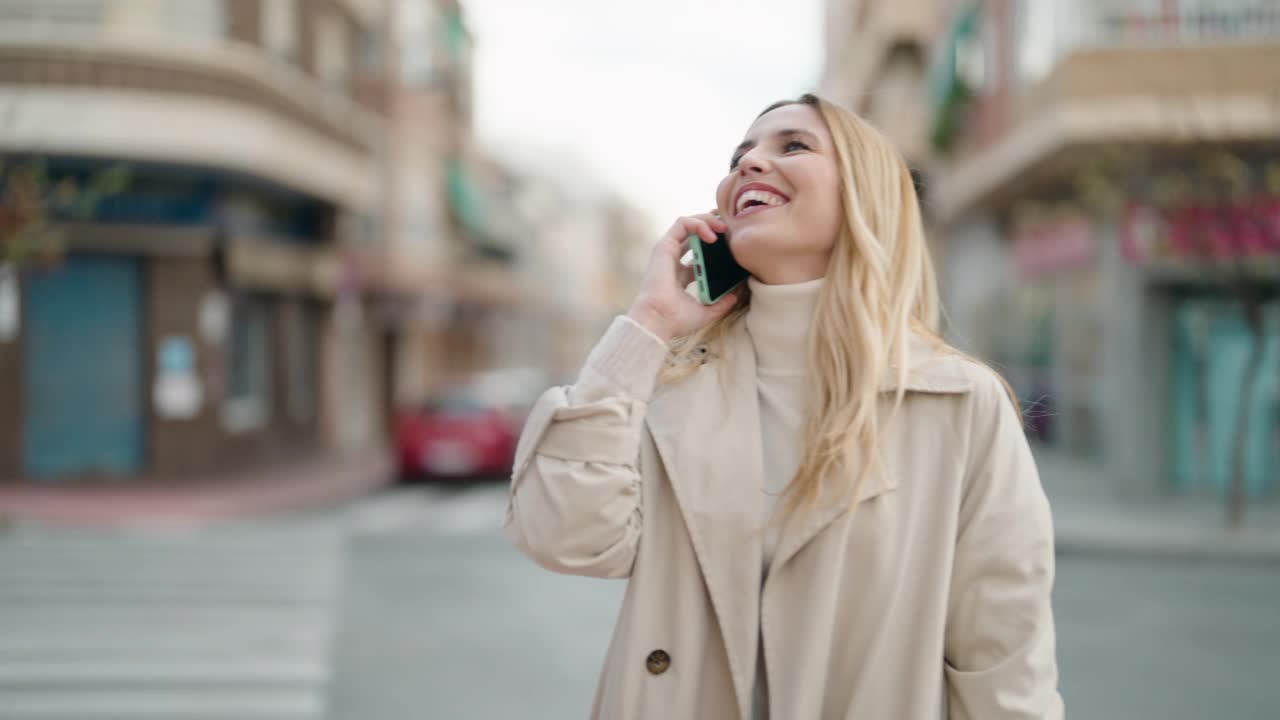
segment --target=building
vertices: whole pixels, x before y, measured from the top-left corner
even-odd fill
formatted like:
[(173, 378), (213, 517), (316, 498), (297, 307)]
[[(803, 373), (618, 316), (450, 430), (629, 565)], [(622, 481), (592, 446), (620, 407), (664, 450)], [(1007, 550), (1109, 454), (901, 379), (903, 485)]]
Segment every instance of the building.
[(524, 363), (545, 369), (554, 381), (572, 382), (587, 355), (616, 315), (625, 312), (638, 290), (657, 234), (648, 216), (625, 202), (618, 194), (599, 182), (598, 176), (583, 162), (564, 150), (552, 152), (526, 146), (503, 157), (513, 181), (512, 205), (525, 248), (514, 265), (519, 283), (530, 301), (509, 318), (511, 325), (501, 335), (518, 339)]
[(47, 482), (100, 477), (173, 479), (246, 468), (324, 452), (357, 454), (382, 451), (386, 399), (385, 349), (377, 322), (390, 250), (382, 221), (387, 152), (384, 109), (358, 91), (386, 72), (384, 4), (375, 0), (185, 0), (179, 4), (126, 0), (2, 0), (0, 4), (0, 145), (10, 182), (19, 166), (48, 194), (48, 234), (29, 253), (7, 269), (0, 292), (9, 311), (0, 334), (0, 478)]
[(913, 167), (929, 157), (927, 142), (928, 108), (927, 96), (920, 92), (928, 69), (930, 50), (941, 25), (938, 19), (939, 0), (897, 0), (890, 2), (875, 0), (831, 0), (826, 4), (825, 41), (827, 50), (820, 87), (824, 96), (856, 112), (874, 124), (892, 139)]
[(517, 301), (511, 290), (512, 238), (501, 227), (506, 210), (500, 178), (493, 178), (489, 163), (473, 141), (471, 95), (473, 41), (458, 3), (453, 0), (389, 0), (384, 34), (390, 66), (386, 72), (372, 75), (361, 89), (387, 121), (388, 154), (382, 212), (387, 241), (379, 285), (384, 291), (376, 309), (383, 337), (386, 374), (392, 378), (384, 405), (395, 408), (418, 404), (441, 387), (480, 369), (503, 363), (487, 350), (487, 318)]
[(1280, 81), (1280, 8), (1271, 2), (986, 0), (930, 3), (934, 20), (917, 95), (927, 101), (926, 125), (904, 144), (920, 162), (942, 267), (940, 275), (954, 342), (997, 363), (1021, 395), (1051, 491), (1148, 500), (1165, 498), (1274, 497), (1280, 486), (1280, 113), (1273, 96)]

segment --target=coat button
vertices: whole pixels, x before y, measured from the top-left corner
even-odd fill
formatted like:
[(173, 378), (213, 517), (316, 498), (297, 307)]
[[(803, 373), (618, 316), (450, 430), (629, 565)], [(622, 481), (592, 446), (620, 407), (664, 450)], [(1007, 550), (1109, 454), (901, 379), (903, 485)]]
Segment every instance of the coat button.
[(654, 675), (660, 675), (667, 671), (670, 666), (671, 659), (668, 653), (663, 650), (659, 649), (651, 652), (648, 656), (646, 661), (646, 665), (649, 672)]

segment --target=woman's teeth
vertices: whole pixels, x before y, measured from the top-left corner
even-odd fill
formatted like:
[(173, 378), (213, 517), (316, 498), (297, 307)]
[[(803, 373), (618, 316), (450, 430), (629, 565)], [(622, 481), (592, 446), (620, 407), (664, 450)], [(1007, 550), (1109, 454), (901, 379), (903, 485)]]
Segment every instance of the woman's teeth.
[(777, 206), (786, 202), (781, 196), (767, 191), (755, 190), (744, 192), (738, 199), (736, 212), (740, 212), (749, 207), (754, 203), (760, 205)]

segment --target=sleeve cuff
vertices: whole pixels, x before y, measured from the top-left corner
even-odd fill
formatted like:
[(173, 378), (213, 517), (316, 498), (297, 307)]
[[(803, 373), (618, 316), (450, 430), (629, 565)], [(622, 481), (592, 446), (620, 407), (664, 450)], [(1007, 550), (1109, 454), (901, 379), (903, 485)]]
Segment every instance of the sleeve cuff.
[(651, 397), (668, 353), (668, 346), (652, 332), (625, 316), (618, 316), (589, 355), (578, 382), (574, 387), (572, 394), (574, 404), (591, 402), (620, 391), (635, 399), (647, 402)]

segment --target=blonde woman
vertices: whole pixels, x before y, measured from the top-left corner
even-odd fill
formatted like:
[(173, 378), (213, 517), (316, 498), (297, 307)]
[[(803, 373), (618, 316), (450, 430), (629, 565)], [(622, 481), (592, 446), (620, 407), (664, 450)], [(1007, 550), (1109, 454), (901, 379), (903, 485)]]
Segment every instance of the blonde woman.
[[(544, 568), (576, 575), (630, 579), (596, 695), (593, 718), (666, 720), (735, 718), (899, 720), (1061, 718), (1050, 597), (1055, 565), (1050, 515), (1014, 404), (998, 375), (948, 347), (938, 336), (938, 297), (912, 180), (901, 158), (876, 131), (848, 111), (810, 95), (770, 107), (750, 127), (717, 191), (717, 213), (679, 219), (657, 245), (638, 297), (595, 346), (574, 386), (549, 390), (537, 403), (519, 443), (505, 525), (512, 542)], [(745, 290), (705, 307), (684, 291), (692, 275), (679, 261), (691, 233), (711, 242), (726, 231), (734, 256), (752, 275)]]

